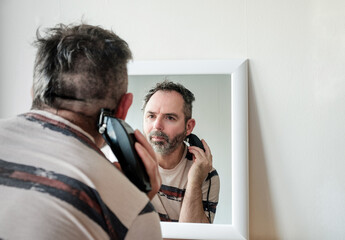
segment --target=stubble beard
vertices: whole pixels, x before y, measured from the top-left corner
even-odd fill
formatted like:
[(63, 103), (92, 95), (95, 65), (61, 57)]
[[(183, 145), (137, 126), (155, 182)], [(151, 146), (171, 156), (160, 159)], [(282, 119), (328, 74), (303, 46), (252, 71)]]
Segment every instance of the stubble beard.
[[(186, 137), (186, 132), (185, 130), (181, 133), (176, 135), (174, 138), (170, 139), (169, 138), (164, 132), (160, 131), (154, 131), (150, 132), (147, 138), (156, 153), (158, 153), (162, 155), (167, 155), (171, 153), (177, 149), (184, 140)], [(164, 141), (154, 141), (153, 142), (152, 137), (160, 137), (164, 139)]]

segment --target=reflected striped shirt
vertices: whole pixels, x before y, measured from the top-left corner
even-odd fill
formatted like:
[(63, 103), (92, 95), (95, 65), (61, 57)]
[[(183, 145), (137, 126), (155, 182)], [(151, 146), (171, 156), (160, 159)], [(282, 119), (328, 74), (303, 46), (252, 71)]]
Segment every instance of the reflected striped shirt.
[[(152, 202), (160, 217), (161, 221), (178, 222), (181, 208), (186, 189), (188, 177), (188, 172), (193, 162), (185, 158), (187, 152), (187, 148), (185, 148), (184, 156), (177, 166), (172, 169), (164, 169), (160, 167), (158, 168), (162, 178), (162, 185), (158, 193), (154, 198)], [(217, 171), (213, 168), (204, 182), (202, 186), (202, 199), (204, 211), (211, 224), (214, 219), (218, 202), (220, 185), (219, 177)]]

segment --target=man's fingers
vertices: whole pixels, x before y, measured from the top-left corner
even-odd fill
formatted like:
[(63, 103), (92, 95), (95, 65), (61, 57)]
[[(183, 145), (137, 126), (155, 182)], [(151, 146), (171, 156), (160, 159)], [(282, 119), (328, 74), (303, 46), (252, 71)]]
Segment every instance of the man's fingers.
[(138, 141), (135, 145), (135, 148), (143, 162), (147, 173), (149, 177), (152, 189), (148, 194), (147, 194), (151, 201), (152, 199), (158, 191), (160, 187), (162, 182), (161, 177), (158, 170), (158, 164), (155, 158), (150, 155), (146, 148), (144, 148)]
[(153, 149), (142, 133), (139, 130), (135, 130), (134, 133), (137, 141), (135, 145), (136, 150), (138, 153), (143, 162), (146, 169), (147, 173), (149, 176), (152, 189), (147, 195), (151, 200), (155, 196), (159, 189), (162, 183), (161, 177), (158, 170), (158, 164), (156, 158), (156, 156)]
[(188, 149), (189, 153), (190, 152), (198, 159), (204, 158), (212, 162), (212, 155), (209, 148), (207, 144), (203, 146), (206, 147), (204, 152), (201, 148), (194, 146), (190, 146)]
[(205, 152), (207, 156), (211, 156), (212, 158), (211, 151), (208, 145), (204, 139), (200, 140), (202, 141), (205, 151)]
[(149, 153), (151, 156), (155, 156), (154, 150), (153, 149), (145, 137), (139, 130), (135, 130), (134, 133), (137, 140)]
[[(194, 155), (195, 159), (194, 164), (196, 164), (204, 169), (208, 172), (212, 169), (212, 155), (208, 151), (208, 153), (199, 148), (194, 146), (190, 146), (188, 150)], [(206, 147), (208, 147), (207, 144)], [(209, 148), (207, 149), (209, 150)]]
[(113, 165), (117, 168), (122, 172), (122, 169), (120, 164), (118, 163), (120, 162), (113, 162)]
[(194, 155), (195, 157), (199, 159), (199, 158), (203, 157), (204, 154), (205, 156), (205, 152), (201, 149), (199, 147), (191, 146), (189, 148), (188, 146), (188, 151)]

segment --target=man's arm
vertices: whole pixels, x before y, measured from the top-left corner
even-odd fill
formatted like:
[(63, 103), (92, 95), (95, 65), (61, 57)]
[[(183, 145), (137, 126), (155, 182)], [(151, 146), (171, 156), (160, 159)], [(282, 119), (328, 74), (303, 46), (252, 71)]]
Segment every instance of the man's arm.
[(189, 171), (188, 176), (188, 180), (185, 195), (182, 204), (180, 213), (179, 222), (209, 223), (211, 222), (206, 215), (204, 211), (202, 200), (202, 185), (212, 168), (212, 156), (209, 148), (206, 142), (202, 140), (205, 149), (205, 153), (202, 149), (194, 146), (189, 146), (189, 151), (194, 155), (193, 160), (193, 164)]
[(204, 223), (210, 223), (209, 220), (204, 211), (202, 201), (202, 192), (201, 187), (199, 184), (195, 184), (191, 183), (188, 182), (180, 213), (179, 222), (183, 222)]

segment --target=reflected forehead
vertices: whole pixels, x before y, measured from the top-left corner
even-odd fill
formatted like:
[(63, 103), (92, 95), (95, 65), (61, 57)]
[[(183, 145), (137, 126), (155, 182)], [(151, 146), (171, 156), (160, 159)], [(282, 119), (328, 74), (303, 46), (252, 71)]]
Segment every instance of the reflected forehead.
[(183, 114), (184, 101), (182, 96), (178, 93), (174, 91), (160, 91), (162, 90), (158, 91), (154, 94), (152, 96), (148, 102), (145, 108), (145, 112), (158, 113), (158, 112), (166, 114), (172, 114), (176, 115)]

